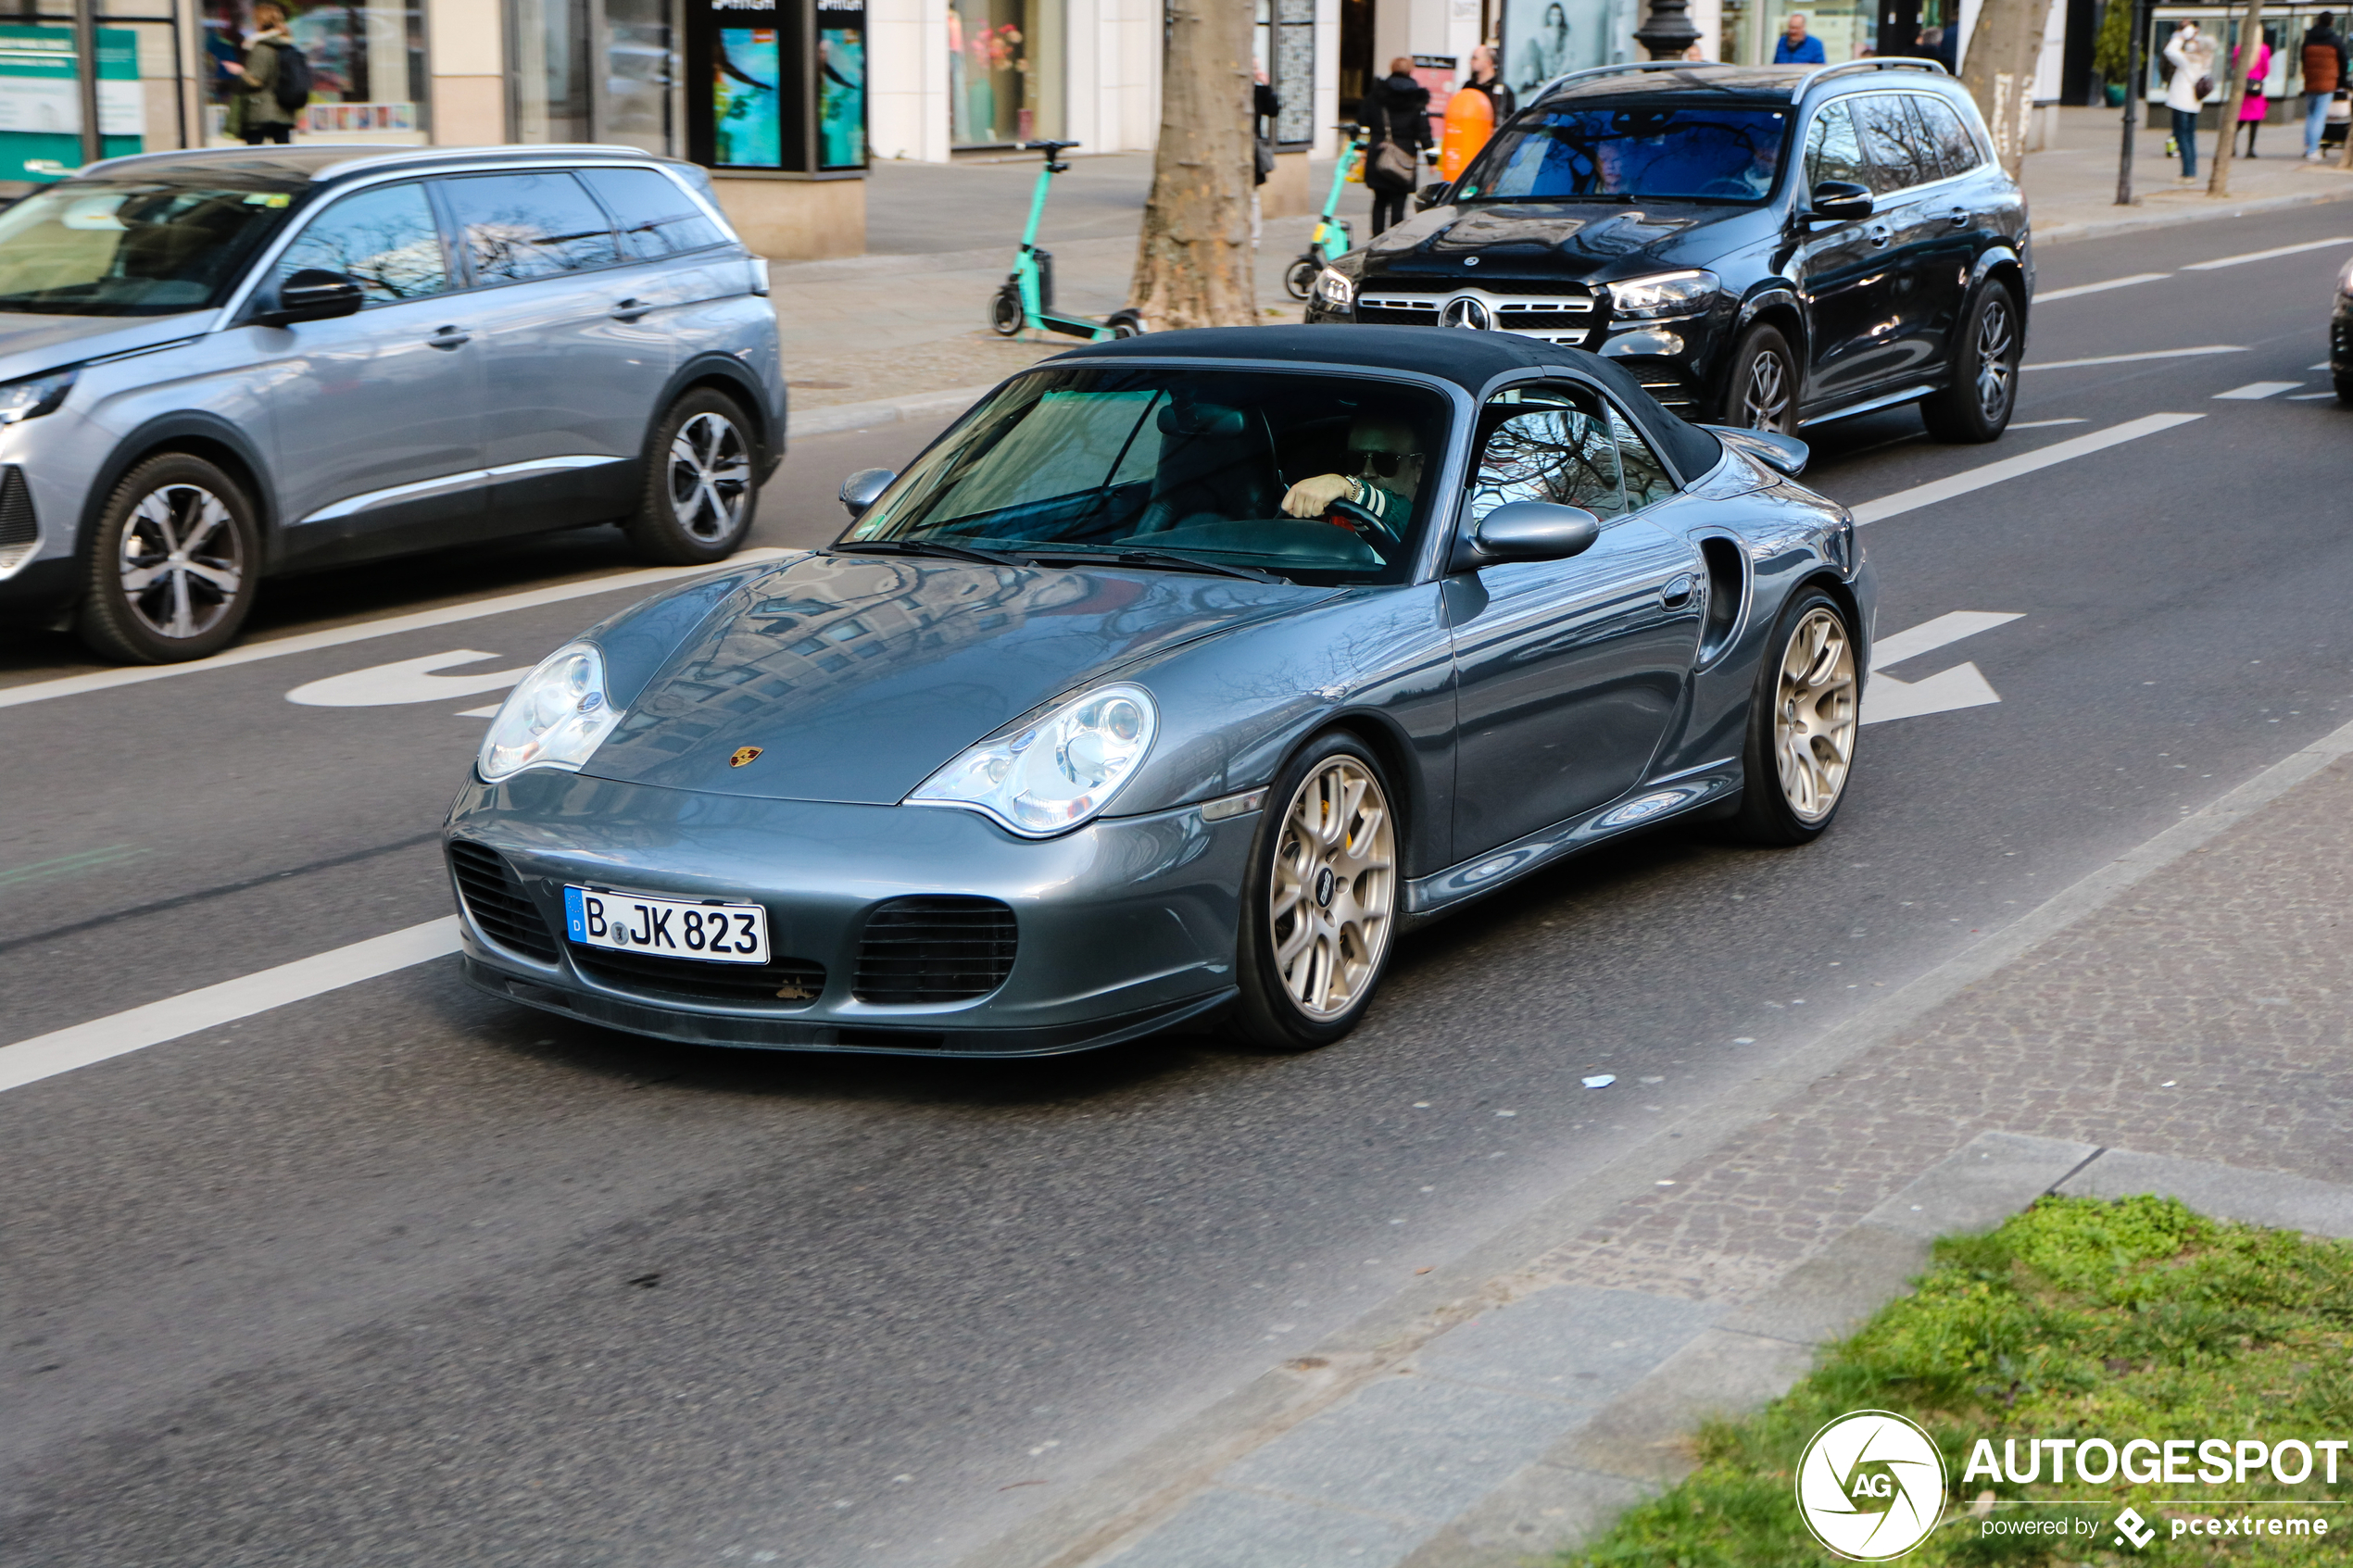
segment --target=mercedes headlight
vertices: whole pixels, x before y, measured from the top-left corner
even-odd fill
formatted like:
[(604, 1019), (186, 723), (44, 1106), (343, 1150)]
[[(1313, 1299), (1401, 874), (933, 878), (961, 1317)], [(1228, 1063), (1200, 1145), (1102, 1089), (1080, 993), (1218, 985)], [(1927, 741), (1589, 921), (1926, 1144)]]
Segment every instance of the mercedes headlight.
[(2337, 292), (2342, 295), (2353, 296), (2353, 260), (2348, 260), (2338, 275), (2336, 282)]
[(1612, 314), (1618, 320), (1655, 320), (1686, 317), (1705, 312), (1720, 286), (1716, 273), (1692, 269), (1608, 284)]
[(1329, 309), (1345, 310), (1353, 307), (1355, 285), (1352, 280), (1336, 269), (1327, 266), (1318, 271), (1312, 288), (1313, 297), (1317, 305)]
[(484, 781), (496, 783), (525, 769), (540, 767), (577, 770), (595, 750), (620, 718), (606, 694), (601, 653), (589, 643), (573, 643), (555, 652), (514, 687), (492, 722), (479, 752), (477, 768)]
[(76, 382), (79, 368), (72, 368), (0, 384), (0, 425), (11, 424), (47, 414), (59, 407)]
[(908, 804), (960, 807), (982, 811), (1019, 835), (1042, 837), (1075, 827), (1099, 813), (1142, 762), (1156, 732), (1156, 707), (1150, 694), (1137, 685), (1118, 684), (1096, 688), (1063, 704), (1023, 730), (975, 745), (927, 780), (908, 797)]

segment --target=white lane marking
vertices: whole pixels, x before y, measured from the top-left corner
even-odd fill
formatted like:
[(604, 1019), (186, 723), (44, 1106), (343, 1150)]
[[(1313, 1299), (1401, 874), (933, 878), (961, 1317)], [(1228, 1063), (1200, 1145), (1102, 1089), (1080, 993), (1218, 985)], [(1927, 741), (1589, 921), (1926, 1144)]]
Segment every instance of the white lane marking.
[(563, 602), (575, 598), (659, 584), (805, 553), (766, 547), (743, 551), (721, 565), (645, 570), (538, 589), (239, 646), (208, 659), (182, 663), (110, 670), (0, 689), (0, 709), (209, 671)]
[(1886, 668), (2020, 619), (2020, 613), (1955, 611), (1879, 640), (1872, 647), (1871, 670), (1859, 722), (1865, 725), (2001, 702), (2001, 698), (1971, 661), (1912, 682), (1901, 681), (1881, 672)]
[(2257, 382), (2213, 395), (2215, 400), (2259, 400), (2274, 396), (2283, 392), (2291, 391), (2303, 383), (2294, 382)]
[(2346, 235), (2236, 255), (2187, 265), (2183, 270), (2210, 270), (2320, 249), (2353, 245), (2353, 235)]
[(2147, 416), (2101, 431), (2057, 443), (2036, 451), (1995, 462), (1864, 503), (1853, 508), (1854, 521), (1859, 526), (1880, 521), (2046, 468), (2202, 419), (2204, 415), (2166, 413)]
[(1915, 658), (1965, 638), (1982, 633), (2022, 618), (2021, 613), (1955, 611), (1878, 640), (1871, 648), (1871, 668), (1874, 673), (1884, 667)]
[(2012, 430), (2027, 430), (2071, 425), (2088, 422), (2086, 419), (2079, 417), (2064, 417), (2031, 421), (2015, 421), (2006, 428)]
[(2153, 272), (2128, 276), (2096, 282), (2036, 294), (2032, 301), (2035, 305), (2097, 293), (2167, 278), (2172, 274)]
[(503, 705), (495, 704), (476, 709), (459, 711), (455, 716), (466, 718), (488, 720), (496, 718)]
[(2051, 370), (2101, 366), (2183, 358), (2208, 356), (2246, 351), (2243, 345), (2210, 345), (2167, 350), (2140, 352), (2022, 365), (2021, 370)]
[(531, 671), (532, 666), (447, 677), (431, 672), (455, 665), (478, 662), (500, 657), (467, 648), (365, 669), (308, 683), (286, 693), (286, 699), (294, 704), (327, 707), (370, 707), (442, 701), (510, 687)]
[(459, 950), (458, 917), (452, 915), (0, 1047), (0, 1093), (451, 954)]
[(2331, 399), (2340, 395), (2334, 391), (2324, 392), (2295, 395), (2284, 400), (2301, 401)]

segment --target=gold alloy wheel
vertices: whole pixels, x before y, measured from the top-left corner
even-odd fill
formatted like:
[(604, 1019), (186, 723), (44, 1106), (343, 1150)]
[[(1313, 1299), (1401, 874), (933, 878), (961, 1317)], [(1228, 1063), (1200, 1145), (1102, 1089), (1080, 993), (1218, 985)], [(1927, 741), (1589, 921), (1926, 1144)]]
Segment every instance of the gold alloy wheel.
[(1830, 609), (1817, 605), (1796, 625), (1781, 658), (1773, 721), (1777, 767), (1785, 800), (1800, 821), (1809, 824), (1824, 821), (1837, 805), (1848, 775), (1858, 720), (1854, 647), (1843, 625)]
[(1294, 1004), (1308, 1017), (1321, 1022), (1341, 1016), (1359, 1001), (1378, 972), (1390, 935), (1395, 901), (1394, 833), (1385, 797), (1370, 771), (1353, 756), (1334, 755), (1319, 762), (1297, 789), (1282, 819), (1269, 889), (1269, 929), (1277, 972)]

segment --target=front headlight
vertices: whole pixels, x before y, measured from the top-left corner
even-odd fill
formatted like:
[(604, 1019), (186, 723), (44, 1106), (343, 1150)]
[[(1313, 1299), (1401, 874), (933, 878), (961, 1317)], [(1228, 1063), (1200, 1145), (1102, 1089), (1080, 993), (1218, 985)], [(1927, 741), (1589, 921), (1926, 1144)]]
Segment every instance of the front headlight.
[(574, 642), (548, 657), (513, 689), (491, 724), (478, 756), (478, 770), (484, 781), (495, 783), (530, 767), (576, 770), (593, 753), (621, 716), (606, 696), (601, 654), (594, 645)]
[(1718, 277), (1710, 271), (1694, 270), (1661, 274), (1607, 285), (1613, 316), (1619, 320), (1654, 320), (1679, 318), (1704, 313), (1718, 290)]
[(1150, 694), (1137, 685), (1118, 684), (1097, 688), (1067, 701), (1020, 732), (975, 745), (928, 779), (908, 797), (908, 804), (954, 806), (981, 810), (1021, 836), (1042, 837), (1075, 827), (1100, 812), (1141, 763), (1156, 732), (1156, 707)]
[(1352, 280), (1335, 269), (1327, 266), (1319, 270), (1313, 285), (1312, 294), (1316, 304), (1328, 309), (1342, 310), (1353, 308), (1355, 285)]
[(2353, 260), (2349, 260), (2341, 270), (2336, 281), (2336, 289), (2341, 295), (2353, 296)]
[(59, 407), (76, 382), (79, 370), (76, 367), (0, 384), (0, 425), (11, 424), (47, 414)]

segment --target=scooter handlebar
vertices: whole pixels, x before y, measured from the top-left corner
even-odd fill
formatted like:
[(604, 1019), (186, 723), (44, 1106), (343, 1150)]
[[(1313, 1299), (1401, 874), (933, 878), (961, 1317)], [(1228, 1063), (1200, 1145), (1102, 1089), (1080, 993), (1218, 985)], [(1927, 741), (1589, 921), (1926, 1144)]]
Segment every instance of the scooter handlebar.
[(1064, 150), (1080, 147), (1083, 144), (1075, 141), (1067, 142), (1039, 140), (1022, 143), (1022, 150), (1040, 151), (1045, 153), (1051, 157)]

